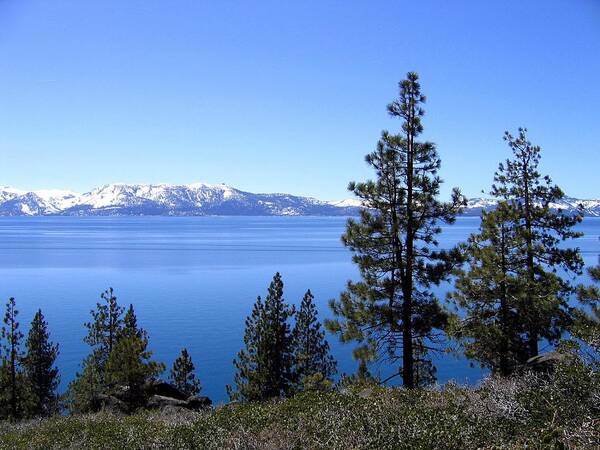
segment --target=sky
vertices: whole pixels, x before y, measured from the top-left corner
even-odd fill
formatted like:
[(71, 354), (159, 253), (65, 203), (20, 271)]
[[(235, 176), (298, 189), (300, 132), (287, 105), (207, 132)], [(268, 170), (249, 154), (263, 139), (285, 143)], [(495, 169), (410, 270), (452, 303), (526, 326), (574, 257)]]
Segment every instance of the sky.
[(398, 95), (398, 82), (410, 71), (418, 71), (426, 99), (423, 138), (436, 142), (442, 161), (443, 197), (456, 185), (469, 197), (489, 188), (498, 163), (510, 155), (502, 134), (526, 125), (531, 140), (543, 148), (541, 169), (570, 195), (582, 198), (600, 198), (600, 0), (397, 1), (305, 0), (300, 1), (100, 0), (0, 0), (0, 184), (26, 189), (63, 188), (83, 192), (110, 182), (153, 183), (223, 183), (252, 192), (281, 192), (327, 199), (348, 198), (347, 182), (373, 177), (363, 155), (373, 150), (382, 130), (398, 131), (401, 123), (388, 117), (385, 106)]

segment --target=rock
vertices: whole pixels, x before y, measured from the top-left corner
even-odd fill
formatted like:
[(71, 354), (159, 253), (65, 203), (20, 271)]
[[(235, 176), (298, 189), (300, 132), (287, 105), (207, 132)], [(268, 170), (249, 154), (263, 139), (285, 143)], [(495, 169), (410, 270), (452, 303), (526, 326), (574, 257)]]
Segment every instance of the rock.
[(151, 380), (145, 383), (144, 388), (145, 393), (149, 397), (156, 395), (166, 397), (168, 397), (179, 400), (187, 400), (188, 396), (173, 385), (162, 380), (158, 379), (159, 380)]
[[(99, 395), (94, 399), (93, 406), (94, 411), (105, 410), (117, 413), (128, 414), (138, 408), (158, 409), (162, 411), (180, 412), (184, 409), (188, 411), (198, 411), (212, 407), (212, 402), (208, 397), (202, 396), (188, 396), (173, 385), (162, 380), (150, 380), (143, 385), (143, 397), (138, 399), (143, 403), (136, 403), (136, 407), (129, 408), (131, 391), (126, 387), (114, 385), (108, 393)], [(148, 399), (145, 403), (142, 398)]]
[(158, 395), (154, 395), (149, 398), (146, 407), (153, 409), (163, 409), (167, 407), (173, 408), (174, 407), (183, 408), (187, 408), (187, 402), (182, 400), (177, 399), (170, 397)]
[(209, 397), (193, 395), (188, 398), (186, 402), (187, 408), (196, 411), (204, 409), (211, 408), (212, 402)]
[(127, 414), (130, 412), (128, 407), (126, 403), (115, 397), (110, 395), (102, 394), (98, 394), (92, 401), (92, 409), (96, 412), (101, 410), (106, 411), (117, 414)]

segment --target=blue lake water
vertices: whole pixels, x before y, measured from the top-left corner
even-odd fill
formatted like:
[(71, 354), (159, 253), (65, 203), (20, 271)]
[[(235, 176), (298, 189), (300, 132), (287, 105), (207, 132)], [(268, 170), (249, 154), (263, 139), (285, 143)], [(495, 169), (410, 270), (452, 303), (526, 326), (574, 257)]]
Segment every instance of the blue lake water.
[[(314, 292), (321, 318), (329, 316), (328, 300), (339, 295), (348, 279), (358, 277), (350, 253), (339, 241), (347, 219), (335, 217), (132, 217), (76, 218), (70, 217), (35, 217), (31, 218), (0, 218), (0, 298), (3, 304), (10, 295), (16, 297), (22, 325), (25, 332), (36, 309), (41, 307), (49, 323), (52, 339), (60, 343), (59, 367), (62, 375), (61, 390), (65, 389), (89, 348), (81, 341), (86, 333), (83, 325), (103, 290), (112, 286), (122, 304), (134, 303), (141, 325), (148, 330), (154, 357), (170, 366), (182, 347), (188, 347), (203, 385), (203, 393), (218, 401), (226, 400), (225, 385), (232, 382), (233, 374), (232, 360), (242, 345), (244, 322), (257, 295), (264, 295), (274, 272), (281, 272), (285, 285), (285, 296), (288, 302), (298, 304), (308, 287)], [(475, 382), (482, 376), (482, 369), (470, 367), (467, 361), (452, 355), (436, 356), (439, 381), (454, 379), (461, 382)], [(586, 234), (575, 243), (582, 251), (586, 264), (595, 264), (600, 250), (600, 218), (586, 218), (579, 228)], [(445, 228), (441, 238), (441, 247), (449, 247), (464, 239), (478, 228), (479, 218), (462, 216), (454, 225)], [(351, 356), (351, 345), (340, 345), (334, 336), (328, 335), (340, 372), (354, 373), (356, 365)], [(374, 365), (373, 372), (387, 373), (391, 369)]]

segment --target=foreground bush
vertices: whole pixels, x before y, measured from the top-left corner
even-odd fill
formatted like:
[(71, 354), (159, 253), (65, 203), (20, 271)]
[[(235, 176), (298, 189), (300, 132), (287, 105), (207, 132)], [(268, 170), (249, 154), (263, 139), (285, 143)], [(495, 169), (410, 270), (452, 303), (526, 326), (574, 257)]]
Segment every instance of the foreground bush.
[(386, 449), (531, 449), (596, 448), (600, 441), (599, 376), (578, 364), (561, 366), (551, 381), (534, 374), (506, 379), (488, 379), (475, 389), (450, 384), (441, 388), (411, 391), (362, 385), (331, 392), (318, 392), (301, 394), (287, 400), (259, 403), (233, 404), (202, 413), (166, 411), (119, 417), (102, 413), (0, 425), (0, 448), (33, 449), (71, 448), (105, 449), (109, 448), (144, 449), (228, 448), (233, 449), (338, 449), (361, 448)]

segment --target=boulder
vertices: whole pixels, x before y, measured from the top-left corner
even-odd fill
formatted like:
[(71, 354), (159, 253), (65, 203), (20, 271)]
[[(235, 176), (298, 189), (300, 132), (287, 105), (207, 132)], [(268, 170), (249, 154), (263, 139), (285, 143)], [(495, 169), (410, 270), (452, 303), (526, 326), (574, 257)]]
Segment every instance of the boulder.
[(180, 411), (184, 409), (190, 411), (198, 411), (212, 407), (212, 402), (208, 397), (202, 396), (188, 396), (173, 385), (162, 380), (155, 379), (145, 383), (143, 387), (143, 395), (137, 394), (135, 406), (129, 407), (131, 403), (131, 393), (129, 388), (123, 386), (113, 385), (107, 393), (98, 395), (92, 402), (92, 407), (94, 411), (106, 410), (116, 413), (128, 414), (138, 408), (158, 409), (162, 411)]
[(152, 409), (163, 409), (167, 407), (172, 408), (187, 408), (187, 401), (177, 399), (170, 397), (158, 395), (154, 395), (149, 398), (146, 407)]
[(147, 396), (151, 397), (155, 395), (159, 396), (168, 397), (179, 400), (187, 400), (188, 396), (173, 385), (165, 381), (157, 379), (147, 381), (144, 386), (144, 390)]
[(187, 398), (186, 404), (186, 408), (197, 411), (204, 409), (211, 408), (212, 402), (209, 397), (193, 395)]
[(126, 403), (115, 397), (110, 395), (102, 394), (98, 394), (92, 401), (92, 407), (93, 411), (107, 411), (116, 414), (127, 414), (130, 412), (128, 407)]

